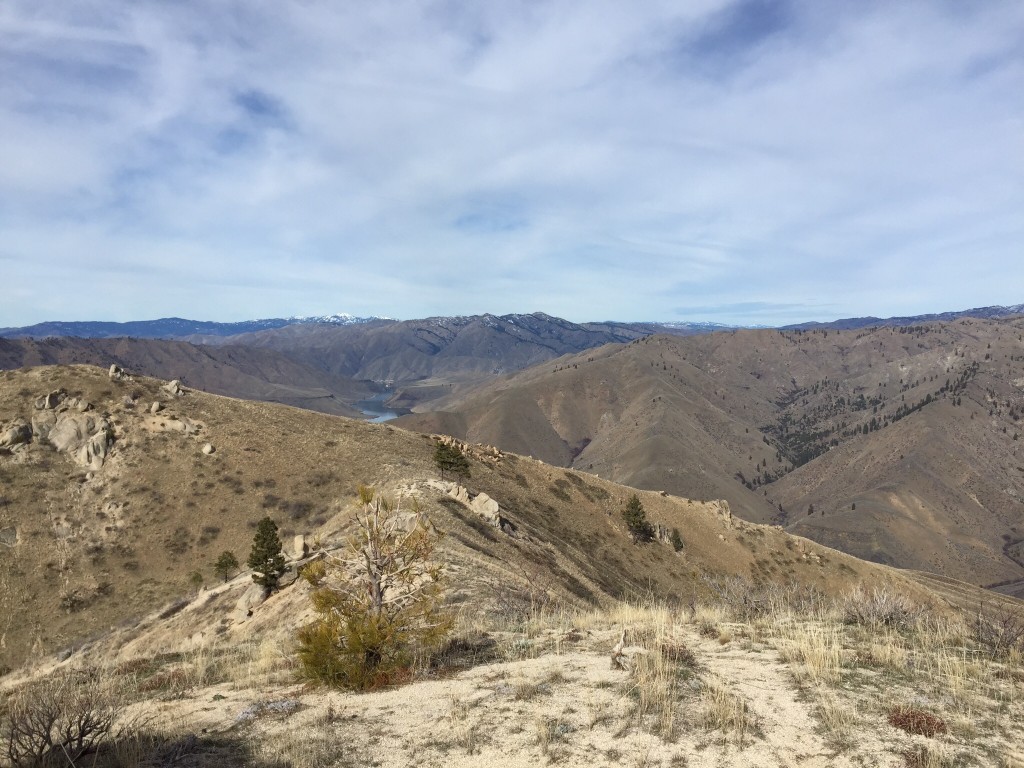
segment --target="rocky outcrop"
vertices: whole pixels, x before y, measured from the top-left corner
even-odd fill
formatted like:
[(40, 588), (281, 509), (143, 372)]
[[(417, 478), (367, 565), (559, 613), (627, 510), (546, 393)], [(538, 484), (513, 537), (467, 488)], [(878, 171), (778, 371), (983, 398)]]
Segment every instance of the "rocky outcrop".
[(111, 365), (108, 371), (108, 376), (111, 381), (119, 381), (127, 377), (127, 373), (116, 364), (111, 364)]
[(5, 430), (0, 435), (0, 447), (5, 447), (9, 448), (27, 443), (31, 440), (33, 431), (31, 427), (23, 421), (19, 420)]
[(34, 404), (36, 410), (52, 410), (62, 403), (66, 396), (66, 392), (63, 388), (49, 393), (37, 399)]
[(37, 439), (46, 439), (56, 423), (57, 418), (55, 413), (51, 411), (43, 411), (32, 416), (32, 430), (33, 436)]
[(114, 437), (112, 424), (105, 418), (95, 416), (89, 413), (63, 413), (57, 419), (48, 436), (50, 443), (59, 451), (67, 454), (79, 465), (94, 470), (100, 469), (109, 453)]
[(485, 493), (480, 493), (469, 503), (469, 507), (486, 521), (495, 527), (501, 527), (500, 507), (497, 501), (493, 499)]
[(175, 397), (185, 394), (185, 390), (180, 385), (179, 380), (173, 380), (162, 386), (163, 391), (167, 392), (170, 396)]

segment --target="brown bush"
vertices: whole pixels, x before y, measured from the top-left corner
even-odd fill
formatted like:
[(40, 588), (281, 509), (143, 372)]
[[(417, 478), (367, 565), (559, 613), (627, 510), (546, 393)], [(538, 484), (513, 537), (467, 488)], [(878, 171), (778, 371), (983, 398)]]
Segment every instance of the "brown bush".
[(929, 737), (947, 733), (947, 727), (945, 721), (938, 717), (922, 710), (910, 706), (902, 705), (891, 708), (888, 717), (889, 724), (911, 734)]

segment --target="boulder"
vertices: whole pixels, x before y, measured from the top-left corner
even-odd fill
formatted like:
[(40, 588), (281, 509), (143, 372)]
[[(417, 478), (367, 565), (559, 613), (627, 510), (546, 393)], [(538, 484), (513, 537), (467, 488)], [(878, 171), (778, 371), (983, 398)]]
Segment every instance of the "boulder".
[(202, 453), (206, 455), (212, 455), (216, 450), (212, 444), (206, 443), (202, 448)]
[(162, 404), (158, 401), (154, 401), (150, 407), (150, 413), (155, 414), (160, 412), (163, 408)]
[(108, 375), (109, 379), (114, 381), (121, 380), (125, 375), (125, 371), (121, 368), (115, 364), (111, 364), (111, 365), (108, 371)]
[(10, 547), (17, 546), (19, 539), (17, 527), (9, 526), (7, 527), (0, 528), (0, 544)]
[(463, 486), (457, 485), (448, 492), (448, 495), (458, 501), (469, 506), (470, 501), (467, 489)]
[(87, 413), (68, 413), (60, 415), (48, 436), (50, 442), (59, 451), (67, 453), (81, 466), (94, 470), (101, 468), (110, 448), (113, 438), (113, 427), (107, 419)]
[(0, 447), (11, 447), (27, 443), (31, 440), (33, 432), (32, 428), (23, 421), (19, 421), (8, 428), (0, 435)]
[(179, 380), (173, 380), (162, 386), (163, 390), (172, 396), (178, 396), (184, 394), (184, 390), (180, 385)]
[(292, 558), (298, 560), (303, 558), (309, 553), (309, 548), (305, 541), (305, 536), (300, 534), (293, 537)]
[(56, 423), (56, 414), (52, 411), (43, 411), (32, 416), (32, 432), (38, 438), (47, 438)]
[(235, 615), (236, 621), (244, 621), (253, 615), (254, 610), (262, 604), (267, 598), (266, 590), (260, 585), (253, 583), (244, 593), (236, 604)]
[(501, 521), (499, 503), (484, 493), (479, 493), (469, 504), (470, 508), (489, 523), (496, 527), (500, 527)]
[(54, 409), (65, 399), (66, 391), (61, 389), (51, 392), (37, 399), (34, 405), (37, 410), (50, 410)]
[(73, 454), (73, 459), (81, 466), (94, 470), (100, 469), (109, 453), (112, 442), (112, 433), (104, 430), (95, 434)]

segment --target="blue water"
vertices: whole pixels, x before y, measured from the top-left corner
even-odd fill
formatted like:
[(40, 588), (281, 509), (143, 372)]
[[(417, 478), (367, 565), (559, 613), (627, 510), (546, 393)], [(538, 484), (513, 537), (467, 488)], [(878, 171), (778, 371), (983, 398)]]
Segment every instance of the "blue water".
[(374, 423), (382, 423), (396, 418), (404, 413), (390, 408), (383, 403), (392, 396), (393, 392), (383, 392), (375, 395), (370, 398), (353, 403), (354, 407), (366, 415), (371, 417), (370, 421)]

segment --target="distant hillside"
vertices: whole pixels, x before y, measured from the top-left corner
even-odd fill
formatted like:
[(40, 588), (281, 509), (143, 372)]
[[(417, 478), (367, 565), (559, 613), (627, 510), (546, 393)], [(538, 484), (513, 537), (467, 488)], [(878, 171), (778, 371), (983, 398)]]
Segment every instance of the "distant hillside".
[(468, 396), (455, 395), (438, 403), (439, 411), (405, 416), (396, 423), (494, 444), (630, 484), (696, 498), (723, 496), (738, 513), (756, 521), (774, 520), (793, 531), (866, 558), (985, 584), (1008, 582), (1008, 592), (1024, 578), (1024, 418), (1024, 319), (1001, 321), (961, 320), (951, 323), (856, 331), (743, 331), (677, 338), (659, 336), (565, 357), (500, 380)]
[(219, 347), (198, 346), (178, 341), (147, 339), (102, 339), (53, 338), (44, 340), (24, 339), (0, 339), (0, 370), (52, 364), (89, 364), (106, 368), (115, 363), (130, 372), (167, 379), (177, 379), (187, 386), (223, 395), (281, 403), (339, 415), (357, 416), (358, 412), (348, 405), (369, 396), (373, 392), (366, 384), (331, 375), (321, 370), (304, 365), (276, 351), (227, 345)]
[(78, 322), (51, 321), (25, 327), (0, 328), (0, 337), (13, 338), (42, 338), (55, 337), (106, 338), (121, 337), (173, 339), (199, 335), (221, 337), (284, 327), (288, 325), (314, 323), (318, 324), (345, 325), (382, 322), (391, 322), (380, 318), (360, 318), (342, 314), (322, 317), (300, 317), (263, 319), (228, 323), (172, 318), (143, 321), (117, 322), (86, 321)]
[(990, 319), (1002, 319), (1024, 314), (1024, 304), (1008, 306), (992, 306), (924, 315), (879, 318), (870, 316), (866, 317), (841, 319), (829, 322), (806, 322), (781, 327), (785, 330), (794, 330), (825, 329), (848, 330), (868, 327), (905, 326), (937, 322), (946, 322), (963, 318)]
[(277, 350), (311, 367), (316, 367), (332, 375), (394, 384), (395, 395), (391, 403), (406, 407), (470, 389), (494, 378), (565, 354), (588, 349), (615, 341), (627, 341), (651, 334), (648, 326), (611, 323), (577, 324), (540, 313), (522, 315), (453, 317), (440, 317), (386, 324), (366, 324), (345, 326), (297, 325), (225, 339), (234, 344)]

